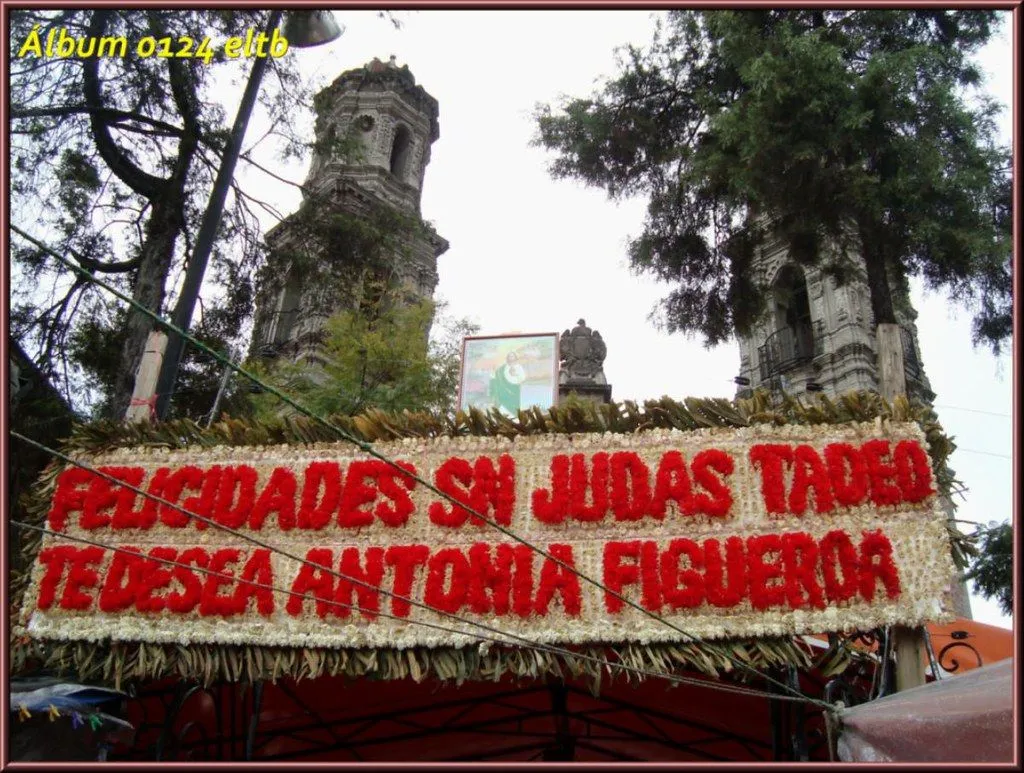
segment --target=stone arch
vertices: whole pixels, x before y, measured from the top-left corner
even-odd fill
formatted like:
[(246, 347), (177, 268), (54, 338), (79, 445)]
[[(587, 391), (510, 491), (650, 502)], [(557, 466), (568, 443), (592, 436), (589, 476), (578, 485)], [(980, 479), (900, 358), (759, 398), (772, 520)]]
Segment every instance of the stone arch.
[(392, 175), (403, 181), (407, 175), (412, 147), (412, 136), (410, 130), (401, 123), (396, 126), (390, 154), (390, 170)]
[(788, 370), (793, 365), (811, 360), (815, 352), (815, 336), (806, 276), (800, 267), (792, 263), (785, 263), (778, 268), (771, 280), (769, 301), (770, 329), (764, 345), (759, 348), (759, 358), (762, 362), (765, 377)]
[(795, 328), (801, 325), (811, 326), (810, 298), (805, 274), (797, 264), (788, 263), (781, 266), (776, 272), (771, 285), (772, 306), (776, 330), (785, 327)]
[(333, 149), (336, 139), (336, 127), (331, 123), (326, 129), (316, 135), (316, 141), (313, 147), (312, 160), (310, 170), (308, 177), (313, 177), (325, 166), (332, 160), (333, 153)]

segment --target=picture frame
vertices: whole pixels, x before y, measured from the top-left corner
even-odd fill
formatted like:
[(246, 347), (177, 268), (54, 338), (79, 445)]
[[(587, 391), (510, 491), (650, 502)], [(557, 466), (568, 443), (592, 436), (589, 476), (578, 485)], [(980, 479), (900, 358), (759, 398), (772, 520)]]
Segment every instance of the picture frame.
[(559, 334), (555, 332), (521, 333), (464, 337), (462, 347), (457, 408), (462, 412), (474, 407), (484, 410), (494, 408), (514, 419), (520, 410), (536, 406), (545, 410), (557, 404), (559, 379)]

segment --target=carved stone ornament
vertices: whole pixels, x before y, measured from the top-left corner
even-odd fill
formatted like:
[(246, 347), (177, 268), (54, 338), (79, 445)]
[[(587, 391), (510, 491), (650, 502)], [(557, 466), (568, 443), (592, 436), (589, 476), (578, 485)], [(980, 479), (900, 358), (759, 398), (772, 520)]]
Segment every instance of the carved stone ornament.
[(565, 330), (560, 337), (560, 358), (561, 362), (560, 383), (583, 382), (603, 385), (607, 383), (603, 370), (603, 363), (607, 353), (606, 346), (599, 332), (586, 326), (585, 320), (581, 318), (572, 330)]

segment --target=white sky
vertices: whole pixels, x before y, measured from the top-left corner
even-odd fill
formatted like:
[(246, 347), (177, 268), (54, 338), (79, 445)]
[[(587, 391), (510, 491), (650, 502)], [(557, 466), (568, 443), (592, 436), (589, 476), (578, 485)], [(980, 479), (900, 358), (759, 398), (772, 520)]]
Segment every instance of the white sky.
[[(398, 12), (403, 28), (396, 30), (374, 12), (338, 10), (335, 17), (347, 27), (342, 38), (318, 49), (293, 50), (304, 72), (324, 86), (343, 71), (392, 54), (440, 104), (440, 139), (433, 145), (422, 196), (422, 214), (452, 246), (440, 259), (437, 295), (450, 303), (451, 314), (478, 322), (481, 334), (563, 331), (582, 317), (606, 339), (608, 352), (604, 367), (615, 400), (696, 396), (733, 397), (740, 360), (735, 343), (706, 351), (697, 341), (657, 331), (647, 317), (668, 288), (629, 271), (625, 254), (626, 239), (641, 232), (645, 200), (611, 204), (602, 191), (569, 181), (556, 182), (546, 173), (547, 152), (528, 146), (535, 129), (530, 115), (536, 103), (553, 103), (560, 95), (587, 96), (598, 78), (615, 74), (613, 48), (626, 43), (646, 44), (650, 41), (654, 14), (644, 11), (442, 11)], [(916, 285), (913, 294), (923, 359), (943, 425), (959, 446), (951, 464), (969, 490), (966, 501), (958, 501), (958, 517), (970, 521), (1010, 520), (1012, 510), (1011, 443), (1012, 371), (1009, 351), (998, 358), (970, 344), (970, 314), (953, 309), (944, 297), (924, 294)], [(1008, 22), (980, 59), (989, 76), (988, 90), (1009, 106), (1012, 92), (1011, 28)], [(298, 192), (244, 169), (244, 177), (285, 214), (298, 207)], [(971, 596), (975, 620), (1010, 628), (1013, 621), (1000, 613), (997, 604)], [(285, 177), (302, 183), (309, 164), (276, 167)], [(1000, 121), (1007, 142), (1010, 136), (1011, 114), (1007, 110)], [(249, 127), (250, 142), (262, 134), (257, 116)]]

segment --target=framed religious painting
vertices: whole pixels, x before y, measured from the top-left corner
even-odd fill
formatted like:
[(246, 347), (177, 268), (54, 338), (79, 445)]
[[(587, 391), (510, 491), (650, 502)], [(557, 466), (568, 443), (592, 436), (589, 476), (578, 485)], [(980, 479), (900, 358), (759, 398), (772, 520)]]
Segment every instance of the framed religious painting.
[(473, 406), (483, 410), (495, 408), (505, 415), (515, 418), (520, 410), (536, 406), (544, 410), (557, 404), (558, 384), (559, 346), (558, 333), (539, 333), (486, 336), (466, 336), (463, 341), (458, 402), (458, 409), (464, 411)]

